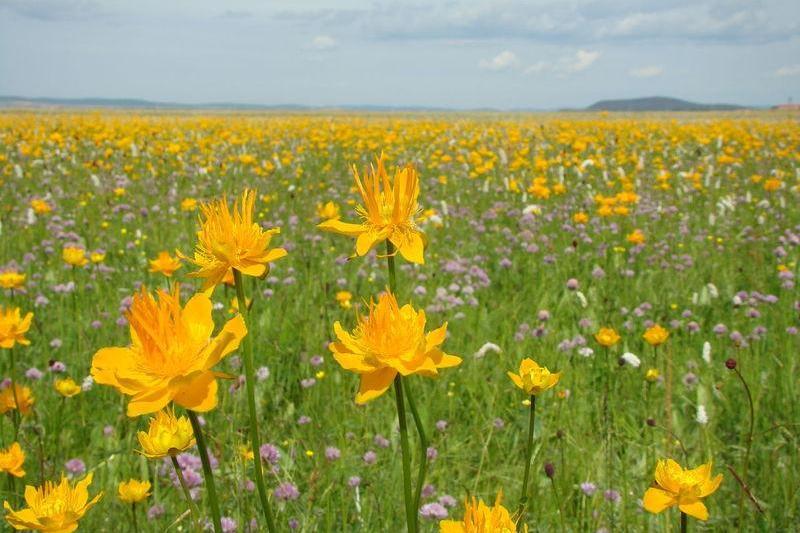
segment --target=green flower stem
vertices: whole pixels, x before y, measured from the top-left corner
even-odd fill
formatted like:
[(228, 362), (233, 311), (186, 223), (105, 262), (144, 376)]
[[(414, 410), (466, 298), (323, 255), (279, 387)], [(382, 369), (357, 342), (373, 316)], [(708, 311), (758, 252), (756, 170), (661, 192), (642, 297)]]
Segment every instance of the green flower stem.
[(688, 522), (687, 515), (681, 511), (680, 516), (680, 532), (682, 533), (686, 533), (688, 529)]
[(389, 287), (392, 293), (396, 295), (396, 278), (395, 263), (394, 258), (396, 251), (394, 245), (387, 238), (386, 242), (386, 246), (387, 262), (389, 274)]
[(222, 533), (221, 522), (221, 517), (217, 495), (211, 467), (206, 445), (202, 430), (196, 413), (191, 410), (186, 410), (192, 426), (201, 459), (208, 498), (211, 509), (212, 519), (215, 533)]
[[(603, 404), (603, 414), (604, 426), (606, 434), (605, 444), (606, 462), (605, 468), (606, 478), (606, 483), (608, 487), (613, 487), (614, 476), (613, 453), (613, 441), (612, 428), (613, 424), (610, 403), (611, 382), (613, 367), (611, 360), (609, 347), (605, 347), (606, 368), (605, 373)], [(614, 502), (609, 500), (609, 518), (611, 531), (615, 531), (615, 513)]]
[(410, 456), (405, 408), (401, 374), (397, 374), (394, 379), (394, 386), (400, 433), (400, 439), (402, 455), (403, 480), (404, 488), (404, 499), (406, 514), (408, 533), (416, 533), (416, 511), (413, 505), (411, 481), (411, 473)]
[[(419, 437), (420, 441), (420, 451), (419, 468), (414, 501), (414, 508), (418, 510), (420, 507), (421, 493), (427, 471), (428, 462), (427, 455), (428, 441), (424, 429), (424, 425), (417, 409), (413, 395), (406, 384), (404, 394), (408, 402)], [(417, 516), (415, 512), (415, 520)]]
[(16, 372), (15, 351), (13, 347), (9, 350), (10, 354), (10, 366), (11, 388), (16, 408), (12, 410), (11, 416), (14, 427), (14, 440), (17, 440), (18, 436), (21, 415), (20, 404), (17, 396), (16, 379)]
[[(404, 482), (404, 495), (407, 519), (408, 533), (417, 532), (417, 511), (421, 494), (422, 485), (427, 467), (426, 453), (427, 449), (426, 440), (420, 417), (412, 398), (406, 391), (404, 395), (401, 377), (398, 373), (394, 381), (398, 416), (400, 427)], [(408, 400), (417, 430), (420, 437), (421, 451), (419, 475), (415, 492), (412, 496), (410, 455), (405, 411), (404, 398)], [(387, 238), (386, 242), (386, 254), (389, 277), (389, 289), (396, 298), (396, 277), (395, 258), (396, 250), (393, 244)]]
[(170, 455), (171, 461), (184, 495), (187, 501), (195, 528), (196, 531), (201, 531), (198, 523), (199, 513), (193, 500), (192, 499), (190, 491), (183, 475), (182, 470), (176, 458), (174, 455)]
[(134, 532), (137, 533), (139, 532), (138, 522), (137, 518), (136, 505), (137, 504), (133, 503), (131, 505), (132, 523)]
[[(735, 368), (734, 371), (738, 377), (742, 384), (747, 396), (749, 407), (749, 430), (746, 445), (746, 450), (743, 463), (741, 479), (744, 485), (747, 486), (749, 459), (752, 446), (754, 427), (754, 406), (750, 389), (744, 378), (738, 368)], [(743, 489), (740, 494), (740, 497), (738, 505), (739, 509), (738, 530), (742, 532), (745, 517), (744, 514), (744, 504), (745, 492)]]
[(536, 396), (530, 395), (530, 409), (528, 435), (525, 456), (525, 466), (522, 489), (520, 498), (518, 515), (520, 523), (524, 523), (525, 519), (525, 513), (527, 509), (528, 491), (528, 485), (533, 448), (533, 440), (535, 420), (535, 412)]
[[(248, 333), (244, 339), (244, 356), (247, 398), (249, 414), (251, 450), (254, 456), (254, 471), (261, 505), (267, 524), (267, 529), (272, 533), (276, 531), (274, 519), (267, 495), (260, 457), (260, 439), (255, 399), (255, 382), (253, 352), (252, 331), (248, 329)], [(242, 275), (238, 270), (233, 269), (234, 279), (236, 289), (238, 309), (249, 329), (247, 303), (244, 291), (244, 285)]]

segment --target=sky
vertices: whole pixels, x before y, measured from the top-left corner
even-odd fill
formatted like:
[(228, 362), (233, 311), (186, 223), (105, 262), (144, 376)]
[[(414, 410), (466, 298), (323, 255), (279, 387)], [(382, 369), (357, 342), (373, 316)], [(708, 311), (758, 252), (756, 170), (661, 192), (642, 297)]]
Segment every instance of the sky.
[(224, 0), (0, 0), (0, 96), (133, 98), (180, 103), (232, 102), (245, 104), (362, 105), (508, 109), (582, 107), (601, 99), (662, 95), (702, 102), (766, 105), (800, 100), (800, 0), (493, 0), (290, 1)]

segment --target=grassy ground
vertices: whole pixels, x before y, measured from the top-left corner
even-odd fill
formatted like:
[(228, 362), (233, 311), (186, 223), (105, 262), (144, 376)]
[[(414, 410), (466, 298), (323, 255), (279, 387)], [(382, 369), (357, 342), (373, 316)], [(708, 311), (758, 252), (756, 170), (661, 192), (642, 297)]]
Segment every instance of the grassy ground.
[[(388, 285), (385, 261), (373, 255), (348, 261), (354, 241), (318, 231), (318, 205), (333, 200), (345, 220), (356, 221), (350, 164), (362, 167), (384, 151), (392, 165), (413, 163), (421, 174), (422, 226), (428, 237), (425, 266), (398, 262), (398, 297), (428, 311), (429, 328), (449, 322), (445, 351), (463, 356), (463, 363), (435, 380), (415, 376), (409, 380), (437, 455), (430, 465), (423, 504), (451, 495), (458, 503), (447, 512), (458, 519), (467, 494), (491, 500), (500, 489), (512, 511), (519, 500), (528, 418), (523, 396), (506, 375), (526, 356), (563, 373), (559, 385), (538, 399), (528, 525), (533, 532), (558, 529), (562, 510), (566, 530), (677, 531), (677, 510), (657, 516), (642, 511), (640, 502), (659, 458), (673, 457), (686, 467), (712, 461), (725, 481), (707, 501), (711, 517), (695, 529), (789, 531), (798, 524), (798, 363), (800, 299), (795, 281), (800, 244), (800, 129), (795, 115), (616, 115), (407, 116), (401, 115), (136, 115), (124, 113), (9, 113), (0, 115), (0, 269), (26, 273), (24, 290), (4, 290), (0, 304), (35, 313), (30, 346), (13, 348), (19, 376), (36, 367), (44, 375), (19, 378), (35, 395), (34, 415), (24, 417), (18, 440), (27, 454), (25, 484), (82, 470), (66, 463), (77, 458), (96, 476), (90, 492), (107, 492), (80, 524), (89, 531), (132, 530), (129, 507), (116, 500), (116, 483), (131, 477), (153, 481), (153, 495), (136, 510), (141, 531), (190, 530), (185, 503), (165, 464), (138, 457), (135, 434), (147, 421), (125, 417), (125, 399), (111, 388), (85, 382), (95, 351), (130, 342), (122, 311), (137, 286), (164, 287), (169, 280), (146, 269), (160, 250), (192, 252), (198, 213), (191, 204), (256, 188), (258, 216), (265, 226), (282, 228), (275, 242), (290, 251), (263, 281), (248, 278), (257, 366), (270, 369), (257, 391), (262, 438), (280, 452), (267, 486), (294, 485), (300, 496), (275, 503), (279, 527), (310, 531), (398, 531), (404, 522), (396, 413), (391, 393), (360, 408), (353, 403), (358, 377), (340, 368), (327, 351), (334, 320), (352, 328), (356, 311)], [(247, 441), (247, 409), (243, 389), (234, 381), (221, 385), (219, 407), (205, 415), (223, 511), (243, 532), (259, 514), (251, 466), (238, 451)], [(755, 418), (746, 482), (763, 513), (748, 501), (730, 469), (743, 477), (751, 415), (742, 381), (723, 363), (733, 357), (752, 394)], [(61, 260), (62, 247), (73, 243), (105, 257), (82, 268), (70, 268)], [(667, 327), (671, 338), (656, 351), (641, 338), (651, 322)], [(217, 327), (231, 316), (231, 288), (215, 291)], [(67, 375), (86, 386), (80, 395), (63, 399), (52, 384)], [(592, 337), (600, 326), (614, 327), (623, 339), (607, 352)], [(175, 276), (187, 297), (199, 287), (186, 264)], [(18, 508), (23, 484), (3, 485), (3, 496)], [(602, 399), (609, 381), (610, 465)], [(0, 422), (2, 448), (14, 441), (10, 416)], [(30, 206), (33, 199), (44, 199), (53, 210), (37, 215)], [(229, 357), (219, 369), (239, 375), (238, 357)], [(640, 358), (640, 366), (617, 363), (626, 351)], [(334, 297), (339, 290), (353, 294), (347, 310)], [(184, 458), (186, 473), (201, 473), (193, 457)], [(436, 521), (422, 517), (422, 530), (437, 530)], [(556, 467), (552, 483), (543, 472), (545, 462)], [(326, 459), (328, 446), (340, 449), (339, 459)], [(648, 369), (658, 369), (659, 379), (645, 380)], [(10, 360), (3, 349), (3, 370), (8, 377)], [(575, 223), (575, 214), (586, 213), (587, 223)], [(501, 349), (478, 351), (489, 341)]]

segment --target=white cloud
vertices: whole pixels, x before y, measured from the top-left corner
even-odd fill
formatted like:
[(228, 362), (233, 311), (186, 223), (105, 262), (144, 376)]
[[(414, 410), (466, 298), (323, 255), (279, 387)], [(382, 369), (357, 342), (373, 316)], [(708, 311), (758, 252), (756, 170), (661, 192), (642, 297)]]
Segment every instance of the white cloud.
[(531, 65), (530, 65), (524, 69), (524, 74), (537, 74), (542, 73), (550, 69), (551, 65), (545, 61), (539, 61)]
[(313, 38), (310, 45), (310, 48), (318, 50), (329, 50), (338, 47), (338, 42), (330, 36), (324, 35), (318, 35)]
[(599, 51), (589, 51), (581, 49), (576, 52), (575, 56), (564, 61), (561, 66), (561, 70), (568, 73), (573, 73), (583, 71), (592, 65), (601, 55)]
[(518, 65), (519, 61), (516, 55), (508, 49), (497, 54), (496, 56), (489, 60), (481, 60), (479, 63), (479, 68), (497, 71), (508, 70)]
[(656, 77), (662, 75), (664, 71), (662, 67), (653, 65), (649, 66), (646, 66), (629, 70), (629, 75), (639, 78), (645, 78)]
[(793, 65), (789, 65), (778, 68), (774, 73), (778, 76), (795, 76), (800, 75), (800, 64)]

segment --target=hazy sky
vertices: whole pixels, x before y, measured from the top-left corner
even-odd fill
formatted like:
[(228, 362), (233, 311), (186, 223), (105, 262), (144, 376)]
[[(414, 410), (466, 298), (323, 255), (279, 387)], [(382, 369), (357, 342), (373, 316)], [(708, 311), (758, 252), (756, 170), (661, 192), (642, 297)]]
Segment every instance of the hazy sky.
[(652, 2), (629, 0), (554, 0), (338, 1), (301, 0), (273, 2), (250, 0), (0, 0), (0, 95), (137, 98), (188, 103), (217, 102), (328, 105), (361, 104), (446, 107), (549, 108), (587, 105), (598, 99), (664, 95), (699, 101), (763, 105), (800, 99), (800, 0), (663, 0)]

